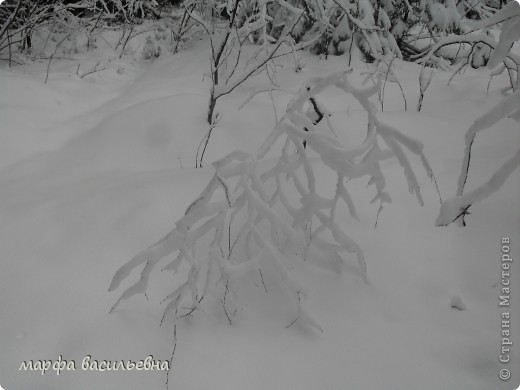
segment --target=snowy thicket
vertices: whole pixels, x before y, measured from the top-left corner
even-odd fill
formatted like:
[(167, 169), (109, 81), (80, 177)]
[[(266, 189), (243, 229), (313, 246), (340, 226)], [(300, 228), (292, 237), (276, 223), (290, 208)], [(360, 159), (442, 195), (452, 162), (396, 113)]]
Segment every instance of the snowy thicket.
[[(270, 0), (192, 0), (168, 2), (164, 0), (106, 0), (102, 1), (74, 0), (52, 2), (44, 1), (33, 5), (29, 0), (20, 0), (0, 9), (0, 51), (13, 48), (15, 44), (22, 43), (22, 50), (30, 49), (32, 35), (38, 35), (38, 27), (59, 27), (68, 30), (72, 35), (91, 34), (103, 25), (134, 26), (146, 18), (178, 17), (179, 25), (171, 30), (175, 41), (173, 52), (177, 52), (179, 42), (197, 25), (202, 26), (212, 42), (215, 54), (211, 72), (224, 67), (224, 61), (228, 62), (228, 72), (233, 72), (237, 55), (232, 48), (248, 43), (261, 44), (268, 53), (266, 46), (289, 40), (296, 44), (306, 42), (294, 50), (311, 45), (313, 53), (359, 55), (371, 62), (390, 55), (416, 61), (429, 52), (425, 47), (453, 34), (467, 32), (462, 19), (469, 17), (480, 19), (492, 18), (497, 9), (502, 8), (502, 3), (494, 0), (456, 2), (452, 0), (362, 0), (356, 1), (338, 0), (302, 1)], [(485, 66), (490, 51), (485, 44), (478, 43), (471, 48), (472, 66)]]
[[(229, 22), (227, 29), (239, 31), (243, 27), (248, 33), (248, 39), (256, 43), (276, 42), (283, 37), (290, 36), (296, 43), (313, 40), (319, 35), (319, 41), (313, 44), (311, 51), (320, 54), (335, 54), (348, 53), (349, 58), (359, 52), (367, 61), (380, 60), (390, 55), (413, 60), (420, 59), (432, 49), (423, 47), (425, 41), (435, 44), (440, 40), (466, 31), (462, 22), (464, 16), (471, 12), (474, 18), (490, 18), (501, 5), (488, 0), (477, 4), (457, 4), (452, 0), (439, 1), (435, 0), (360, 1), (330, 0), (315, 2), (306, 0), (294, 3), (283, 1), (253, 1), (249, 0), (227, 1), (213, 0), (202, 2), (206, 9), (215, 9), (210, 14), (216, 20), (214, 15), (225, 16)], [(484, 66), (489, 56), (489, 48), (478, 42), (468, 53), (464, 51), (457, 54), (469, 56), (473, 67)], [(450, 60), (456, 60), (449, 53)], [(193, 3), (187, 2), (188, 7)]]
[[(477, 133), (491, 127), (503, 119), (509, 117), (518, 122), (520, 121), (520, 93), (517, 67), (515, 80), (511, 80), (511, 86), (514, 92), (486, 113), (476, 119), (466, 132), (465, 139), (466, 144), (461, 171), (459, 176), (456, 196), (443, 202), (439, 215), (436, 221), (436, 225), (446, 225), (457, 220), (463, 225), (465, 225), (464, 217), (472, 204), (488, 197), (497, 191), (520, 164), (520, 150), (498, 169), (486, 183), (471, 191), (464, 193), (465, 185), (467, 180), (472, 154), (472, 147)], [(520, 6), (516, 3), (512, 2), (492, 18), (485, 23), (489, 24), (504, 21), (499, 41), (496, 45), (488, 64), (488, 68), (493, 68), (502, 62), (504, 64), (499, 69), (504, 70), (507, 65), (507, 59), (514, 55), (509, 52), (514, 42), (520, 39)]]
[[(176, 222), (175, 228), (155, 244), (140, 253), (118, 270), (112, 280), (109, 291), (115, 290), (134, 268), (144, 265), (139, 280), (125, 291), (113, 306), (112, 311), (124, 300), (138, 293), (145, 293), (151, 273), (161, 260), (171, 254), (178, 253), (163, 269), (182, 276), (183, 280), (164, 300), (167, 304), (164, 314), (173, 313), (175, 318), (192, 312), (203, 304), (205, 296), (214, 296), (223, 290), (222, 306), (230, 322), (232, 316), (227, 309), (227, 304), (232, 298), (232, 282), (251, 272), (266, 272), (277, 275), (281, 284), (286, 287), (294, 303), (294, 319), (320, 328), (304, 310), (302, 300), (306, 295), (305, 288), (294, 280), (290, 271), (292, 261), (304, 260), (316, 263), (335, 261), (342, 263), (342, 254), (354, 254), (357, 260), (357, 273), (367, 280), (365, 260), (362, 250), (338, 223), (339, 205), (344, 202), (353, 220), (359, 219), (354, 204), (345, 184), (347, 180), (368, 176), (377, 193), (371, 203), (379, 202), (379, 212), (391, 199), (385, 188), (385, 179), (380, 164), (382, 160), (395, 157), (403, 169), (409, 188), (422, 206), (423, 202), (418, 182), (405, 150), (419, 156), (428, 175), (432, 178), (432, 171), (423, 153), (422, 144), (381, 121), (375, 106), (369, 98), (378, 92), (378, 86), (360, 90), (349, 83), (348, 72), (339, 72), (324, 78), (311, 79), (288, 104), (285, 114), (255, 154), (236, 151), (213, 163), (214, 175), (200, 195), (187, 209), (184, 216)], [(357, 147), (344, 147), (336, 136), (337, 132), (328, 119), (330, 115), (317, 99), (317, 95), (332, 85), (355, 98), (368, 115), (368, 130), (365, 140)], [(333, 197), (325, 195), (332, 189), (318, 188), (316, 174), (316, 158), (337, 177)], [(317, 113), (326, 120), (332, 135), (323, 133), (315, 126)], [(270, 152), (279, 153), (274, 163), (265, 156)]]
[[(422, 44), (417, 45), (417, 41), (425, 38), (436, 40), (443, 35), (460, 31), (462, 17), (465, 11), (458, 8), (453, 0), (438, 1), (434, 0), (358, 1), (353, 2), (344, 0), (332, 0), (323, 4), (330, 18), (327, 23), (328, 29), (323, 42), (317, 51), (324, 53), (341, 53), (348, 52), (350, 57), (358, 48), (367, 60), (376, 60), (391, 53), (400, 58), (416, 59), (424, 54)], [(423, 34), (423, 30), (427, 30), (429, 34)], [(488, 7), (490, 13), (494, 9)]]
[(95, 42), (100, 30), (117, 28), (123, 33), (117, 46), (124, 49), (129, 40), (134, 37), (136, 33), (134, 26), (142, 22), (146, 18), (153, 18), (159, 16), (160, 2), (153, 0), (107, 0), (99, 1), (85, 0), (33, 1), (27, 0), (5, 1), (0, 8), (0, 54), (8, 56), (8, 65), (19, 64), (24, 60), (24, 55), (32, 55), (33, 60), (39, 57), (47, 58), (56, 56), (58, 48), (64, 52), (67, 43), (67, 54), (78, 51), (79, 43), (86, 40), (86, 49), (96, 48)]

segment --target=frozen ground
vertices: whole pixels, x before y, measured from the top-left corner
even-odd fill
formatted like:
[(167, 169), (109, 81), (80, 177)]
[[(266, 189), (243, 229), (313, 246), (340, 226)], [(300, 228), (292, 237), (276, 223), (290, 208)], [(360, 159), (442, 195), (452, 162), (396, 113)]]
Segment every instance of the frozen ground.
[[(260, 78), (245, 85), (218, 104), (223, 117), (209, 144), (204, 169), (194, 169), (195, 151), (207, 128), (204, 121), (208, 99), (207, 48), (197, 44), (191, 49), (147, 65), (122, 60), (110, 69), (79, 80), (74, 74), (78, 63), (56, 61), (45, 85), (46, 62), (0, 73), (0, 385), (8, 390), (166, 389), (166, 374), (159, 371), (98, 372), (81, 370), (81, 361), (87, 354), (98, 360), (141, 360), (152, 354), (155, 359), (168, 360), (172, 352), (172, 328), (168, 321), (159, 328), (163, 307), (158, 304), (172, 279), (154, 273), (148, 298), (134, 297), (109, 316), (108, 311), (119, 295), (106, 292), (116, 268), (168, 231), (213, 174), (209, 162), (237, 148), (253, 152), (275, 124), (270, 98), (261, 93), (239, 112), (237, 108), (253, 87), (266, 82)], [(370, 285), (349, 272), (340, 275), (305, 265), (291, 270), (297, 280), (309, 287), (309, 298), (304, 305), (323, 328), (324, 334), (296, 326), (286, 327), (292, 320), (290, 306), (276, 286), (267, 284), (267, 294), (255, 275), (231, 327), (218, 305), (179, 322), (177, 343), (168, 389), (225, 390), (330, 390), (471, 390), (514, 389), (520, 380), (520, 369), (515, 369), (509, 383), (498, 380), (501, 333), (499, 300), (501, 237), (510, 237), (513, 259), (511, 324), (517, 348), (520, 344), (520, 276), (520, 222), (519, 218), (520, 172), (515, 172), (501, 190), (492, 197), (472, 207), (467, 228), (433, 226), (440, 204), (433, 184), (423, 174), (418, 160), (413, 160), (426, 203), (422, 209), (410, 194), (398, 163), (393, 159), (383, 165), (393, 203), (386, 206), (374, 231), (377, 206), (369, 203), (372, 196), (364, 179), (349, 183), (361, 222), (345, 217), (343, 225), (365, 250)], [(487, 70), (470, 70), (447, 85), (450, 74), (437, 73), (426, 95), (422, 113), (413, 111), (417, 100), (419, 67), (396, 61), (396, 73), (402, 81), (410, 109), (404, 114), (401, 95), (394, 83), (387, 86), (383, 119), (423, 142), (444, 198), (454, 194), (463, 151), (463, 134), (474, 118), (498, 102), (507, 80), (495, 79), (486, 94)], [(508, 119), (476, 137), (468, 190), (483, 182), (520, 147), (518, 123)], [(305, 55), (303, 71), (295, 73), (289, 60), (278, 73), (279, 91), (274, 94), (278, 115), (305, 79), (345, 68), (345, 58), (321, 59)], [(366, 119), (354, 102), (331, 90), (321, 98), (346, 139), (364, 134)], [(76, 363), (76, 371), (57, 373), (19, 370), (22, 361), (57, 360), (59, 355)], [(464, 312), (449, 307), (453, 296), (460, 297), (467, 308)], [(519, 367), (520, 351), (515, 347), (509, 367)], [(352, 77), (359, 81), (366, 65), (356, 65)], [(82, 58), (85, 70), (94, 59)]]

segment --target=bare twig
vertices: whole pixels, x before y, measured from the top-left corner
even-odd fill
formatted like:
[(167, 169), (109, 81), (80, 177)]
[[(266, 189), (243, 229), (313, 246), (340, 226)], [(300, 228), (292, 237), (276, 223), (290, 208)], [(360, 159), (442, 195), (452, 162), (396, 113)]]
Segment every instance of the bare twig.
[(8, 32), (8, 42), (9, 56), (9, 60), (8, 65), (10, 69), (12, 65), (12, 46), (10, 40), (9, 34), (9, 30), (7, 30)]
[[(40, 53), (44, 53), (46, 47), (48, 43), (48, 41), (53, 31), (56, 21), (55, 19), (53, 22), (53, 23), (50, 28), (43, 47), (40, 51)], [(33, 61), (35, 60), (37, 55), (35, 50), (35, 54), (33, 57)]]
[(57, 52), (58, 49), (65, 40), (67, 40), (72, 34), (73, 33), (69, 33), (56, 45), (54, 53), (49, 57), (49, 61), (48, 63), (45, 81), (44, 83), (46, 84), (48, 79), (50, 66), (52, 60)]
[(130, 31), (129, 31), (127, 36), (122, 45), (121, 53), (119, 57), (119, 58), (123, 58), (122, 57), (125, 51), (126, 46), (131, 38), (133, 38), (132, 35), (134, 29), (134, 25), (131, 25)]
[(265, 284), (262, 271), (260, 268), (259, 271), (261, 279), (262, 284), (266, 293), (268, 293), (268, 291)]
[(172, 370), (173, 365), (173, 361), (177, 346), (177, 325), (175, 322), (174, 326), (173, 337), (173, 348), (172, 353), (169, 360), (169, 368), (166, 374), (166, 387), (168, 390), (169, 386), (169, 377)]
[(430, 75), (427, 80), (424, 80), (422, 72), (421, 71), (420, 84), (420, 94), (417, 106), (417, 112), (421, 111), (425, 92), (429, 86), (431, 82), (433, 75), (433, 70), (432, 68)]
[(226, 298), (229, 291), (229, 285), (228, 287), (229, 281), (226, 282), (226, 283), (224, 296), (223, 296), (222, 300), (221, 300), (224, 312), (228, 320), (230, 326), (231, 324), (232, 326), (232, 321), (227, 311), (226, 306)]
[[(202, 165), (204, 156), (206, 150), (212, 133), (218, 123), (218, 122), (220, 118), (217, 113), (217, 116), (214, 121), (210, 126), (208, 131), (199, 144), (196, 154), (195, 168), (201, 168), (204, 166)], [(199, 153), (202, 146), (202, 151), (199, 159)]]
[(46, 77), (44, 83), (45, 84), (46, 84), (48, 79), (50, 66), (52, 60), (54, 55), (54, 52), (49, 58), (48, 64), (47, 66)]
[(87, 47), (90, 48), (90, 43), (92, 34), (97, 26), (104, 12), (104, 11), (102, 8), (95, 22), (95, 23), (87, 34)]
[[(104, 67), (99, 69), (97, 68), (101, 61), (98, 61), (90, 71), (88, 71), (80, 76), (80, 78), (83, 78), (88, 75), (98, 72), (108, 69), (108, 67)], [(78, 65), (78, 69), (79, 71), (79, 67)]]

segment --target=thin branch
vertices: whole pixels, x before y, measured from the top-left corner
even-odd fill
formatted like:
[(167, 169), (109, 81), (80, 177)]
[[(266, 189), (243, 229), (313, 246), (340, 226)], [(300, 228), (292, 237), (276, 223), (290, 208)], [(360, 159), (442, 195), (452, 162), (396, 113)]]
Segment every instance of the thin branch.
[(45, 84), (46, 84), (49, 76), (49, 73), (50, 65), (54, 55), (54, 52), (50, 57), (48, 63), (46, 73), (46, 77), (44, 83)]
[(172, 370), (173, 365), (173, 361), (177, 346), (177, 325), (175, 322), (174, 326), (173, 337), (173, 348), (169, 361), (169, 368), (166, 374), (166, 387), (168, 390), (169, 386), (169, 379), (170, 373)]
[(226, 306), (226, 298), (229, 291), (229, 285), (228, 287), (229, 281), (226, 281), (225, 292), (223, 297), (222, 300), (221, 300), (224, 312), (228, 320), (230, 326), (231, 324), (232, 326), (232, 321), (227, 311)]

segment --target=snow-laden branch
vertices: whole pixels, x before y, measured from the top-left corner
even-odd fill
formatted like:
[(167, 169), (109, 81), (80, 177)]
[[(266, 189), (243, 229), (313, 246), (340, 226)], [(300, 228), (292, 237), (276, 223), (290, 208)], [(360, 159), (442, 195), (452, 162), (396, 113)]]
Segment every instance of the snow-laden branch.
[(457, 195), (462, 195), (467, 178), (471, 152), (471, 148), (477, 133), (492, 126), (500, 121), (504, 118), (513, 114), (518, 110), (520, 110), (520, 91), (518, 91), (506, 98), (485, 114), (475, 120), (466, 132), (465, 139), (466, 144), (463, 163), (461, 173), (459, 177), (458, 184)]
[(519, 163), (519, 151), (495, 173), (489, 181), (476, 189), (464, 195), (464, 191), (468, 176), (471, 159), (472, 147), (477, 133), (494, 125), (503, 119), (510, 116), (519, 122), (520, 118), (520, 90), (510, 96), (504, 99), (489, 111), (480, 117), (476, 119), (466, 132), (465, 139), (466, 144), (464, 154), (461, 170), (458, 181), (457, 193), (455, 197), (448, 199), (442, 204), (439, 216), (437, 218), (436, 225), (440, 226), (444, 226), (449, 224), (460, 218), (462, 225), (465, 225), (464, 217), (467, 213), (468, 208), (474, 203), (486, 198), (498, 190), (517, 167)]
[[(448, 45), (464, 43), (474, 45), (472, 44), (482, 43), (488, 46), (493, 49), (495, 49), (498, 43), (491, 37), (482, 33), (478, 33), (473, 35), (457, 35), (446, 37), (441, 38), (438, 42), (429, 49), (427, 54), (421, 61), (423, 66), (421, 71), (424, 71), (424, 68), (429, 62), (437, 51), (441, 48)], [(520, 65), (520, 57), (512, 53), (508, 53), (504, 60), (516, 65)]]
[[(321, 330), (321, 328), (304, 309), (302, 299), (307, 295), (305, 286), (300, 285), (291, 274), (291, 264), (299, 259), (319, 265), (331, 260), (337, 262), (339, 266), (353, 254), (357, 262), (356, 274), (368, 283), (366, 263), (362, 249), (345, 230), (344, 216), (340, 216), (339, 204), (344, 203), (354, 222), (360, 219), (346, 185), (347, 180), (368, 176), (377, 193), (372, 202), (379, 201), (381, 211), (383, 203), (391, 203), (380, 162), (395, 156), (402, 165), (411, 190), (422, 205), (419, 186), (405, 149), (420, 157), (429, 175), (431, 170), (422, 151), (422, 144), (381, 121), (375, 106), (370, 100), (378, 88), (359, 89), (350, 84), (347, 72), (339, 72), (323, 78), (315, 78), (306, 83), (288, 104), (285, 114), (255, 154), (236, 151), (213, 163), (214, 175), (198, 198), (194, 200), (172, 230), (166, 236), (121, 267), (114, 276), (109, 291), (114, 291), (133, 269), (144, 265), (139, 280), (124, 291), (113, 307), (112, 311), (124, 300), (146, 291), (150, 273), (168, 254), (179, 253), (162, 269), (178, 272), (182, 263), (187, 270), (181, 282), (164, 300), (167, 304), (164, 314), (173, 313), (175, 317), (189, 314), (201, 306), (204, 296), (214, 296), (224, 289), (223, 305), (227, 319), (232, 322), (226, 306), (231, 298), (229, 287), (235, 281), (255, 272), (270, 271), (265, 274), (278, 275), (278, 283), (285, 287), (294, 304), (294, 319)], [(322, 133), (308, 115), (310, 102), (318, 106), (317, 96), (329, 87), (335, 87), (354, 97), (368, 114), (369, 130), (366, 138), (360, 145), (348, 148), (342, 145), (338, 138)], [(336, 177), (334, 196), (316, 185), (317, 169), (329, 169)], [(264, 157), (277, 145), (282, 145), (276, 160), (266, 168)], [(180, 314), (181, 304), (188, 305), (188, 313)], [(319, 158), (317, 162), (310, 162), (309, 153)], [(382, 149), (380, 143), (386, 144), (390, 149)]]
[[(477, 133), (494, 125), (508, 116), (518, 122), (520, 121), (520, 92), (511, 79), (512, 88), (515, 92), (503, 100), (485, 114), (476, 119), (468, 129), (465, 136), (465, 148), (461, 171), (459, 176), (456, 196), (447, 200), (442, 204), (441, 209), (436, 221), (437, 225), (445, 226), (457, 220), (461, 225), (465, 227), (465, 217), (469, 208), (472, 204), (489, 196), (499, 189), (520, 163), (520, 150), (512, 157), (492, 176), (490, 180), (481, 186), (465, 194), (464, 192), (472, 156), (472, 147)], [(520, 39), (520, 6), (510, 3), (495, 15), (488, 23), (504, 22), (503, 28), (500, 35), (499, 42), (495, 44), (488, 66), (492, 68), (502, 61), (503, 67), (493, 72), (492, 76), (501, 73), (508, 65), (507, 60), (514, 57), (516, 64), (517, 80), (518, 84), (518, 69), (520, 62), (510, 51), (514, 42)]]
[(513, 19), (520, 17), (520, 7), (518, 3), (519, 2), (511, 1), (502, 8), (501, 10), (490, 17), (475, 24), (473, 27), (472, 31), (488, 28), (499, 23), (502, 23), (507, 21)]
[(509, 160), (496, 171), (488, 181), (475, 189), (462, 195), (447, 199), (443, 203), (436, 221), (436, 226), (446, 226), (451, 223), (460, 218), (464, 218), (467, 213), (468, 208), (473, 204), (486, 198), (498, 191), (508, 178), (516, 169), (520, 164), (520, 149)]

